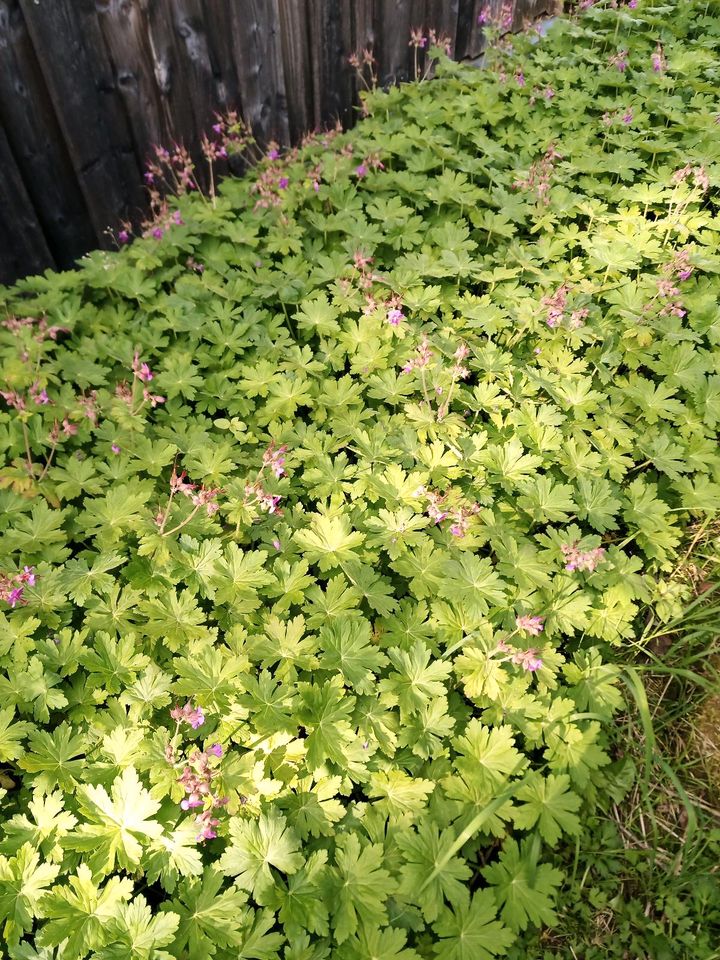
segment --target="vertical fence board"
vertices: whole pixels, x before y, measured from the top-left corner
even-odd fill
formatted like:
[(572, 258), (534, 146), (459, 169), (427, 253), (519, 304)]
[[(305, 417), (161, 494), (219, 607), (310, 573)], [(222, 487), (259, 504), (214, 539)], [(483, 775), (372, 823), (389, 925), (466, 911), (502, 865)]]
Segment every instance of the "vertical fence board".
[(283, 143), (289, 143), (289, 128), (288, 124), (279, 7), (281, 0), (243, 0), (242, 4), (231, 4), (232, 33), (241, 94), (244, 106), (244, 117), (259, 140), (266, 142), (273, 139)]
[(314, 111), (313, 100), (314, 93), (311, 74), (311, 59), (310, 44), (307, 32), (307, 11), (306, 0), (284, 0), (279, 4), (280, 27), (284, 85), (286, 94), (286, 104), (288, 119), (288, 136), (295, 142), (313, 126)]
[(146, 11), (147, 3), (139, 0), (99, 0), (97, 7), (99, 24), (116, 80), (118, 92), (122, 100), (128, 120), (135, 151), (142, 165), (153, 144), (168, 142), (171, 137), (172, 123), (166, 103), (162, 98), (155, 72), (155, 66)]
[(0, 125), (0, 168), (2, 172), (0, 179), (0, 282), (9, 282), (24, 272), (41, 272), (49, 266), (55, 266), (51, 253), (46, 244), (42, 227), (36, 217), (5, 133), (4, 128)]
[(36, 4), (31, 0), (19, 0), (80, 185), (87, 202), (90, 218), (98, 241), (106, 243), (105, 230), (128, 215), (133, 204), (142, 202), (138, 165), (121, 106), (118, 102), (94, 7), (85, 0), (55, 0), (50, 4)]
[(425, 5), (423, 0), (397, 0), (396, 3), (378, 2), (375, 9), (375, 24), (376, 46), (379, 65), (380, 82), (383, 86), (410, 79), (412, 57), (409, 45), (410, 30), (424, 26)]
[(311, 39), (312, 71), (314, 83), (314, 126), (318, 127), (339, 119), (345, 123), (349, 120), (354, 94), (352, 71), (348, 61), (348, 42), (352, 37), (350, 10), (350, 0), (308, 0), (309, 9), (308, 13)]
[(88, 222), (88, 214), (43, 78), (19, 5), (18, 0), (0, 0), (0, 119), (5, 129), (11, 151), (22, 174), (28, 197), (44, 233), (47, 246), (57, 264), (67, 267), (95, 243), (94, 233)]

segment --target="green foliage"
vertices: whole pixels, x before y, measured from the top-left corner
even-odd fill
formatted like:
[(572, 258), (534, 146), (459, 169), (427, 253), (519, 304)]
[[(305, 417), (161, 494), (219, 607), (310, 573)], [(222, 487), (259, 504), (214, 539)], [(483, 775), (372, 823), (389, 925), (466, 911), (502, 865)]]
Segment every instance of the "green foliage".
[[(665, 8), (640, 0), (637, 9), (592, 7), (580, 20), (561, 20), (540, 44), (522, 36), (483, 71), (445, 61), (436, 80), (366, 95), (368, 117), (352, 133), (318, 138), (284, 160), (265, 159), (254, 175), (224, 181), (214, 201), (180, 197), (182, 221), (115, 254), (95, 252), (74, 273), (31, 278), (0, 294), (3, 303), (0, 510), (3, 609), (0, 615), (0, 916), (10, 958), (68, 960), (324, 960), (478, 960), (535, 955), (538, 929), (564, 918), (588, 832), (619, 845), (602, 824), (633, 781), (634, 767), (612, 732), (625, 699), (617, 664), (648, 618), (672, 620), (688, 597), (675, 572), (685, 525), (714, 516), (720, 504), (718, 274), (717, 23), (696, 0)], [(684, 957), (707, 960), (707, 937), (695, 955), (680, 893), (670, 892), (659, 909), (676, 917)], [(609, 907), (607, 885), (599, 880), (588, 894), (599, 912)], [(610, 855), (587, 869), (615, 877), (622, 860)], [(717, 876), (708, 875), (703, 896), (717, 903)], [(607, 61), (627, 49), (626, 71)], [(664, 69), (652, 67), (660, 43)]]

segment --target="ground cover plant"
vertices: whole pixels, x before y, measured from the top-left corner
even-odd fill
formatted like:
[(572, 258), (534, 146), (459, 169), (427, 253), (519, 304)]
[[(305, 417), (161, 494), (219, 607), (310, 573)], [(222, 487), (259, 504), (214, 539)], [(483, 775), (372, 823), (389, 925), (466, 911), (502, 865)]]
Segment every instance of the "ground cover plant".
[[(442, 61), (437, 79), (365, 96), (366, 119), (350, 134), (319, 136), (286, 158), (272, 147), (253, 176), (225, 180), (210, 196), (158, 197), (148, 234), (116, 254), (92, 253), (77, 272), (29, 279), (2, 293), (1, 531), (0, 626), (0, 909), (8, 956), (25, 960), (236, 958), (299, 960), (482, 960), (496, 956), (608, 956), (603, 942), (548, 940), (542, 928), (596, 921), (613, 903), (602, 881), (626, 869), (606, 816), (644, 781), (648, 770), (615, 736), (617, 717), (631, 730), (643, 694), (622, 666), (648, 627), (677, 621), (693, 594), (693, 580), (675, 575), (687, 557), (688, 527), (707, 529), (720, 505), (718, 253), (718, 19), (696, 1), (664, 6), (632, 2), (559, 22), (539, 45), (526, 36), (492, 56), (486, 72)], [(704, 923), (672, 903), (657, 908), (648, 957), (670, 936), (676, 956), (711, 957), (718, 918), (716, 876), (703, 878)], [(218, 122), (208, 153), (242, 139), (232, 119)], [(160, 153), (150, 179), (183, 165)], [(606, 875), (591, 887), (585, 878), (600, 865)]]

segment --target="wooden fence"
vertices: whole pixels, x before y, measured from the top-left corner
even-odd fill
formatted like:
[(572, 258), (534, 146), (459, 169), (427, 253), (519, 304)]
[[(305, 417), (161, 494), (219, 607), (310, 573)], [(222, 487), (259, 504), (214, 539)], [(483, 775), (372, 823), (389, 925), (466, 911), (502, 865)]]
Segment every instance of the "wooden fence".
[[(487, 0), (0, 0), (0, 283), (50, 267), (67, 267), (92, 247), (110, 245), (106, 230), (126, 218), (137, 219), (145, 205), (141, 171), (153, 145), (184, 142), (196, 156), (201, 133), (210, 127), (215, 113), (237, 108), (260, 141), (292, 142), (308, 131), (336, 120), (351, 123), (357, 98), (356, 79), (347, 56), (364, 48), (372, 48), (382, 85), (409, 78), (411, 68), (410, 29), (431, 28), (450, 37), (456, 58), (476, 57), (483, 49), (483, 32), (477, 16)], [(514, 27), (546, 10), (549, 0), (514, 0)]]

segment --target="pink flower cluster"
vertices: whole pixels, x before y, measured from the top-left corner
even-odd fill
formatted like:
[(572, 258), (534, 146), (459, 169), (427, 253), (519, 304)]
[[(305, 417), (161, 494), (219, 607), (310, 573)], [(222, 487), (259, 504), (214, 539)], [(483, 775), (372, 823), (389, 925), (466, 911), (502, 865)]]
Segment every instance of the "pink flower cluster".
[[(179, 493), (189, 499), (194, 507), (191, 517), (195, 515), (201, 507), (205, 507), (208, 517), (213, 516), (219, 509), (216, 497), (222, 492), (220, 488), (208, 488), (203, 485), (199, 486), (186, 480), (187, 474), (183, 470), (179, 475), (174, 466), (170, 481), (170, 496), (166, 509), (159, 512), (155, 519), (156, 524), (163, 529), (168, 517), (170, 505), (175, 495)], [(190, 518), (185, 523), (189, 522)]]
[(567, 297), (570, 287), (566, 284), (562, 284), (554, 294), (543, 297), (541, 301), (542, 305), (547, 308), (546, 322), (549, 327), (553, 328), (558, 326), (564, 318), (564, 312), (566, 307)]
[(608, 62), (610, 66), (614, 66), (621, 72), (625, 72), (628, 66), (628, 50), (623, 49), (610, 56)]
[(555, 92), (552, 86), (549, 85), (542, 89), (534, 86), (528, 102), (531, 106), (535, 104), (539, 98), (541, 98), (549, 102), (555, 97)]
[(262, 168), (251, 190), (259, 195), (255, 203), (255, 209), (267, 208), (280, 206), (286, 193), (290, 186), (290, 180), (285, 171), (285, 164), (280, 161), (273, 162)]
[(541, 668), (543, 663), (536, 648), (530, 648), (526, 650), (520, 650), (516, 649), (510, 659), (513, 664), (520, 665), (525, 670), (529, 672), (535, 672)]
[(265, 490), (261, 482), (257, 480), (251, 483), (247, 483), (245, 487), (245, 501), (248, 506), (255, 504), (262, 510), (270, 514), (282, 515), (282, 511), (279, 507), (282, 497), (281, 495), (271, 494)]
[(384, 170), (384, 165), (381, 160), (378, 153), (371, 153), (362, 160), (355, 168), (354, 172), (358, 179), (362, 179), (368, 174), (371, 169), (380, 170)]
[(451, 522), (449, 529), (452, 536), (458, 538), (463, 537), (468, 531), (473, 517), (480, 511), (479, 504), (462, 501), (458, 504), (452, 505), (448, 504), (448, 494), (443, 494), (421, 487), (415, 494), (420, 497), (424, 497), (427, 501), (426, 512), (428, 516), (436, 525), (449, 518)]
[[(153, 408), (166, 402), (166, 397), (151, 392), (145, 385), (154, 379), (154, 374), (147, 363), (140, 361), (139, 355), (135, 353), (132, 361), (133, 385), (129, 387), (125, 380), (117, 385), (115, 391), (116, 396), (128, 405), (131, 414), (136, 415), (148, 401)], [(135, 389), (135, 383), (143, 384), (142, 393), (142, 400), (136, 408)]]
[(22, 572), (15, 574), (0, 573), (0, 600), (6, 603), (13, 608), (18, 604), (22, 604), (26, 602), (23, 598), (23, 595), (25, 586), (34, 586), (36, 581), (36, 576), (33, 571), (33, 567), (25, 566)]
[[(496, 652), (509, 654), (500, 662), (510, 662), (523, 668), (526, 672), (533, 673), (542, 668), (543, 661), (535, 647), (524, 650), (516, 647), (501, 639), (497, 645)], [(517, 629), (528, 633), (533, 636), (537, 636), (542, 632), (544, 618), (539, 616), (520, 616), (516, 620)]]
[(517, 178), (513, 184), (514, 189), (526, 190), (534, 193), (538, 201), (549, 204), (549, 194), (555, 161), (561, 159), (561, 155), (555, 150), (554, 145), (551, 144), (541, 159), (534, 162), (531, 166), (527, 178)]
[(694, 166), (687, 164), (673, 173), (671, 180), (673, 185), (678, 185), (692, 178), (695, 187), (705, 193), (709, 188), (709, 179), (704, 166)]
[(651, 57), (652, 68), (655, 73), (666, 73), (667, 65), (662, 45), (658, 43)]
[(276, 449), (273, 441), (263, 455), (263, 468), (270, 468), (276, 477), (279, 478), (285, 473), (284, 464), (285, 466), (285, 455), (287, 451), (287, 445), (282, 445)]
[(438, 35), (434, 29), (430, 29), (426, 36), (421, 28), (411, 29), (409, 45), (418, 50), (434, 46), (443, 48), (446, 54), (450, 56), (452, 52), (452, 42), (451, 38), (444, 35)]
[(48, 337), (56, 342), (59, 333), (70, 333), (69, 328), (55, 325), (48, 326), (47, 320), (44, 317), (39, 319), (30, 317), (19, 318), (14, 316), (11, 316), (2, 321), (2, 326), (17, 336), (22, 329), (32, 329), (36, 326), (36, 332), (32, 338), (41, 343)]
[(194, 729), (198, 729), (205, 721), (204, 713), (201, 707), (194, 707), (191, 701), (187, 701), (183, 707), (176, 705), (170, 712), (171, 717), (175, 720), (178, 725), (184, 723), (190, 726)]
[(587, 551), (580, 551), (578, 548), (578, 542), (576, 541), (571, 544), (565, 544), (561, 545), (561, 549), (566, 562), (565, 569), (570, 572), (581, 570), (593, 572), (604, 558), (606, 553), (605, 548), (600, 547)]
[(41, 387), (37, 380), (30, 386), (27, 396), (13, 390), (6, 391), (0, 390), (0, 395), (10, 407), (20, 411), (26, 410), (30, 401), (37, 406), (47, 405), (51, 403), (50, 399), (45, 388)]
[[(179, 805), (185, 811), (202, 809), (195, 817), (195, 824), (198, 829), (196, 840), (200, 842), (217, 837), (216, 828), (220, 821), (213, 813), (228, 803), (230, 798), (216, 794), (213, 789), (213, 781), (220, 774), (214, 762), (223, 757), (223, 749), (220, 743), (215, 743), (204, 750), (194, 749), (184, 760), (181, 753), (178, 757), (175, 743), (177, 732), (176, 728), (176, 736), (165, 748), (166, 761), (176, 767), (182, 766), (182, 773), (178, 779), (186, 795)], [(177, 706), (170, 711), (179, 729), (180, 723), (186, 723), (195, 729), (204, 723), (204, 715), (201, 709), (188, 702), (182, 708)]]
[[(542, 306), (547, 307), (546, 322), (548, 327), (555, 328), (561, 325), (566, 319), (566, 312), (568, 296), (570, 289), (569, 284), (562, 284), (554, 294), (543, 297), (541, 301)], [(589, 310), (585, 308), (580, 308), (571, 312), (566, 325), (571, 329), (578, 329), (583, 326), (585, 320), (589, 314)]]
[(416, 349), (415, 355), (405, 363), (402, 369), (402, 373), (410, 373), (416, 369), (422, 370), (429, 365), (433, 355), (427, 335), (423, 334), (420, 343)]
[(496, 29), (502, 33), (508, 32), (512, 27), (513, 17), (513, 4), (507, 0), (503, 0), (503, 3), (499, 11), (494, 13), (489, 3), (485, 4), (478, 15), (477, 22), (482, 26), (486, 26), (492, 29)]
[(516, 626), (517, 630), (524, 632), (532, 636), (538, 636), (543, 632), (544, 626), (544, 617), (535, 615), (523, 615), (516, 618)]
[(634, 117), (632, 109), (629, 107), (625, 109), (624, 113), (620, 114), (620, 111), (605, 112), (602, 117), (602, 121), (603, 125), (610, 127), (619, 121), (628, 127), (633, 121)]
[[(681, 318), (687, 313), (679, 298), (680, 290), (677, 284), (686, 280), (691, 276), (693, 269), (689, 259), (689, 252), (686, 248), (676, 251), (671, 261), (662, 266), (661, 271), (663, 276), (657, 280), (658, 290), (657, 298), (666, 301), (660, 310), (660, 316), (672, 315)], [(652, 303), (646, 305), (646, 309), (651, 309)]]
[(453, 380), (465, 380), (470, 374), (470, 370), (462, 363), (470, 354), (470, 348), (464, 343), (460, 343), (453, 355), (455, 363), (451, 368), (451, 373)]

